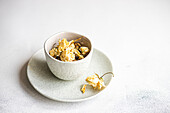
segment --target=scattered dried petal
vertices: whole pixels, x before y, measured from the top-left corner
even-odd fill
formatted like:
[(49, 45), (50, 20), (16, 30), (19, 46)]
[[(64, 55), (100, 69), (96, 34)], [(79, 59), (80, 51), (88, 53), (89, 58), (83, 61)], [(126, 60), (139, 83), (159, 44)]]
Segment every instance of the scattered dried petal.
[(95, 75), (88, 76), (86, 79), (86, 82), (95, 89), (101, 90), (102, 88), (106, 87), (104, 83), (104, 81), (102, 77), (107, 74), (112, 74), (114, 78), (114, 74), (112, 72), (108, 72), (104, 74), (100, 77), (99, 76), (99, 75), (95, 73)]
[(86, 88), (86, 84), (85, 83), (81, 89), (82, 93), (85, 93)]
[(104, 85), (105, 87), (103, 80), (99, 78), (99, 77), (96, 73), (95, 75), (89, 76), (86, 78), (86, 80), (90, 86), (91, 85), (95, 90), (98, 86), (98, 89), (101, 89)]

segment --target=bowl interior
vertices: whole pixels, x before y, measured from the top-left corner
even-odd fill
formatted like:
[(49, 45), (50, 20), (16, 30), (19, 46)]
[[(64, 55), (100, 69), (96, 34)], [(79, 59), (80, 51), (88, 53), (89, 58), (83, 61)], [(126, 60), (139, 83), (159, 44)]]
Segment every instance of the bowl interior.
[(75, 40), (81, 37), (81, 40), (77, 41), (78, 42), (83, 46), (88, 47), (90, 50), (91, 53), (92, 46), (90, 40), (86, 37), (82, 35), (70, 32), (63, 32), (56, 34), (51, 37), (48, 39), (47, 40), (45, 43), (45, 50), (49, 56), (49, 51), (52, 49), (54, 44), (57, 45), (58, 45), (58, 40), (61, 39), (62, 40), (64, 38), (68, 39), (66, 40), (68, 41)]

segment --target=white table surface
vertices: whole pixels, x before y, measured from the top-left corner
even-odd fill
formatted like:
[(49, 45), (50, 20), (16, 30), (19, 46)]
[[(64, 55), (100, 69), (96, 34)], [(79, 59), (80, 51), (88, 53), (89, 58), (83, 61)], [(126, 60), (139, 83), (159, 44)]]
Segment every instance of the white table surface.
[[(168, 0), (118, 0), (83, 0), (72, 0), (68, 1), (64, 0), (1, 0), (0, 3), (0, 56), (0, 113), (80, 113), (131, 113), (170, 113), (170, 1)], [(106, 91), (106, 92), (90, 100), (77, 103), (66, 103), (54, 101), (47, 98), (38, 93), (30, 84), (27, 78), (26, 71), (27, 64), (31, 56), (38, 50), (42, 48), (45, 40), (50, 36), (61, 31), (69, 31), (79, 33), (89, 37), (93, 42), (94, 47), (100, 50), (106, 54), (112, 62), (115, 76)]]

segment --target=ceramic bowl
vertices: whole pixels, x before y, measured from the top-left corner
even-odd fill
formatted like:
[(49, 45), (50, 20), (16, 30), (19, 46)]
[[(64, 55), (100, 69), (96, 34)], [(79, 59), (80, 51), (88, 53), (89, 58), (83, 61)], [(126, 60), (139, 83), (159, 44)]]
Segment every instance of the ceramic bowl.
[[(46, 58), (46, 62), (47, 62), (49, 68), (54, 75), (59, 78), (65, 80), (73, 80), (79, 77), (83, 76), (84, 73), (88, 70), (89, 64), (90, 64), (93, 51), (93, 49), (91, 41), (86, 37), (82, 35), (76, 33), (68, 32), (61, 32), (52, 36), (48, 39), (45, 41), (44, 45), (44, 49)], [(61, 61), (50, 56), (49, 52), (52, 48), (55, 43), (58, 44), (58, 40), (61, 39), (66, 38), (68, 41), (73, 40), (80, 38), (81, 36), (82, 38), (77, 42), (80, 42), (82, 46), (85, 46), (89, 48), (90, 50), (89, 54), (83, 59), (71, 62), (67, 62)]]

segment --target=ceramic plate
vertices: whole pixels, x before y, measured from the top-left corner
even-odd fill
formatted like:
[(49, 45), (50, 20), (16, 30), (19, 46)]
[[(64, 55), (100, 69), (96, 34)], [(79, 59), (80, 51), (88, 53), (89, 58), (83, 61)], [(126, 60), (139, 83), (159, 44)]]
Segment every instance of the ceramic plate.
[[(91, 62), (89, 67), (88, 72), (75, 80), (70, 81), (66, 81), (59, 79), (52, 74), (47, 65), (44, 52), (43, 49), (41, 49), (34, 54), (30, 60), (27, 67), (27, 75), (29, 80), (32, 85), (38, 92), (47, 97), (54, 100), (68, 102), (74, 102), (83, 101), (91, 98), (94, 97), (104, 90), (105, 89), (98, 91), (99, 90), (95, 90), (91, 87), (90, 86), (86, 88), (86, 91), (83, 95), (82, 92), (80, 90), (83, 84), (87, 83), (86, 82), (85, 80), (87, 76), (93, 75), (95, 73), (101, 75), (107, 72), (112, 72), (112, 65), (109, 59), (103, 53), (96, 49), (94, 49)], [(112, 78), (112, 76), (111, 74), (103, 77), (106, 87), (107, 85), (108, 86)], [(108, 87), (104, 88), (106, 89)]]

